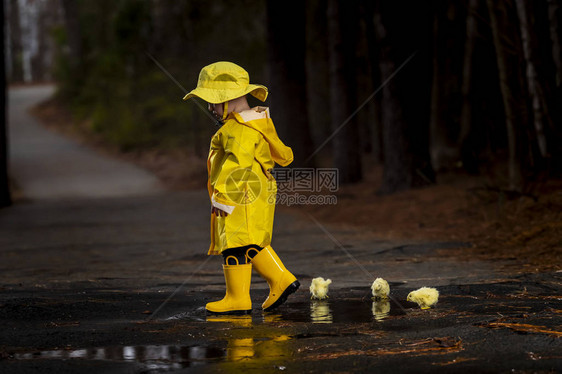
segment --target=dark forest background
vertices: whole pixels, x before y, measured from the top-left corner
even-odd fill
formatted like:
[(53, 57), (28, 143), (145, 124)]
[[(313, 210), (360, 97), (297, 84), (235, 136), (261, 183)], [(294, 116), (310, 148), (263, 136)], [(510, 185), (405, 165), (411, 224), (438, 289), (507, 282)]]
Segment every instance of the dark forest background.
[[(359, 182), (376, 165), (383, 165), (383, 178), (378, 192), (385, 194), (434, 183), (441, 172), (492, 175), (498, 189), (528, 195), (537, 181), (560, 176), (562, 165), (562, 62), (561, 41), (562, 0), (459, 0), (425, 1), (311, 0), (307, 1), (161, 0), (4, 0), (6, 76), (9, 83), (56, 80), (59, 98), (79, 120), (87, 120), (92, 131), (124, 151), (159, 148), (190, 148), (198, 157), (205, 157), (209, 140), (216, 128), (194, 103), (182, 102), (183, 91), (152, 60), (157, 60), (187, 91), (195, 87), (200, 67), (219, 60), (233, 61), (248, 70), (252, 82), (265, 84), (271, 91), (267, 102), (281, 137), (295, 151), (295, 166), (339, 167), (341, 184)], [(5, 197), (8, 185), (2, 182)]]

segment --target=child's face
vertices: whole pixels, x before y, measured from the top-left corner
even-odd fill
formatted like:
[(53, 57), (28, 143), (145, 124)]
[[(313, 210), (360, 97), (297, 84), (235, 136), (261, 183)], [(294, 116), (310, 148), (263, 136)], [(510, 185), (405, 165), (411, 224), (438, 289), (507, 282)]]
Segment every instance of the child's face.
[(223, 110), (224, 108), (222, 103), (216, 104), (208, 103), (208, 110), (219, 120), (221, 120), (223, 115)]

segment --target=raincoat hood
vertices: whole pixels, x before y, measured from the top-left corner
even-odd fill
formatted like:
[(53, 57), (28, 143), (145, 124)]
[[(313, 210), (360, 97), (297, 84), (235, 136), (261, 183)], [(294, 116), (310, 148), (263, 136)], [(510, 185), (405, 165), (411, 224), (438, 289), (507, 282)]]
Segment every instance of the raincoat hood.
[(209, 103), (216, 104), (226, 102), (245, 95), (249, 93), (261, 101), (265, 101), (269, 92), (265, 86), (256, 84), (250, 84), (249, 79), (249, 75), (245, 69), (231, 62), (221, 61), (205, 66), (200, 72), (198, 80), (197, 87), (183, 97), (183, 101), (193, 97), (198, 97)]
[(235, 118), (238, 122), (255, 130), (262, 134), (269, 145), (270, 152), (273, 160), (278, 164), (282, 166), (288, 166), (293, 160), (293, 153), (291, 148), (287, 146), (280, 140), (270, 116), (268, 107), (263, 107), (259, 106), (248, 110), (237, 113), (233, 113)]

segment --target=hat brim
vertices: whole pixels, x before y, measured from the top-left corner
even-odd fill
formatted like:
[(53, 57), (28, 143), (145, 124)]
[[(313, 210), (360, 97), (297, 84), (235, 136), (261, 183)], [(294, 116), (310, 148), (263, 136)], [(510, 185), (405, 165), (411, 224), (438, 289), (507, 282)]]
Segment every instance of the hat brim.
[(226, 102), (248, 94), (250, 94), (262, 102), (265, 101), (268, 95), (268, 90), (265, 86), (256, 84), (249, 84), (244, 90), (221, 90), (204, 88), (200, 87), (196, 88), (184, 96), (183, 100), (187, 100), (193, 97), (198, 97), (211, 104), (216, 104)]

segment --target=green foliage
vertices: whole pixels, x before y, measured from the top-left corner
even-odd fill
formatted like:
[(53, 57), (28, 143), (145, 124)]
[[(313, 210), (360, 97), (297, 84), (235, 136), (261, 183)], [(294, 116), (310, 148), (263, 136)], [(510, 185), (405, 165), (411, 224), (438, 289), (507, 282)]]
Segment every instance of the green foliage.
[[(134, 0), (112, 0), (86, 1), (79, 1), (82, 53), (81, 60), (75, 68), (69, 61), (68, 36), (63, 27), (53, 30), (53, 36), (58, 48), (55, 72), (59, 85), (58, 95), (68, 103), (77, 117), (90, 120), (93, 131), (124, 150), (152, 147), (198, 146), (202, 142), (206, 143), (210, 134), (215, 130), (208, 119), (195, 112), (200, 110), (192, 103), (182, 101), (184, 92), (169, 79), (147, 56), (151, 54), (183, 85), (190, 89), (195, 85), (200, 67), (216, 60), (231, 60), (246, 67), (256, 82), (264, 76), (265, 44), (263, 20), (255, 16), (263, 13), (263, 4), (245, 1), (246, 8), (240, 9), (240, 3), (229, 0), (213, 2), (202, 1)], [(235, 23), (222, 22), (227, 15), (240, 20)]]

